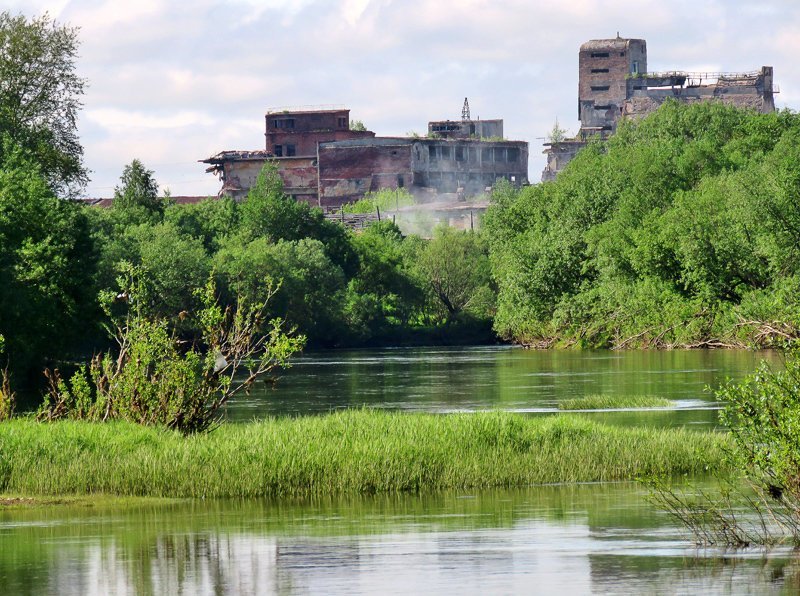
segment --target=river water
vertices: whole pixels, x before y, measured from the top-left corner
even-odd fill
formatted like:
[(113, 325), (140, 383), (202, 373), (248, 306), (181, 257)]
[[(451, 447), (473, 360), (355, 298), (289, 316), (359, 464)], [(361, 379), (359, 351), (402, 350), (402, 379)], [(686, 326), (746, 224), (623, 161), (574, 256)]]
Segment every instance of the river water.
[[(680, 527), (646, 500), (646, 490), (633, 483), (529, 487), (521, 489), (299, 500), (198, 501), (118, 507), (105, 505), (0, 510), (0, 594), (439, 594), (450, 591), (467, 594), (537, 593), (542, 594), (624, 594), (795, 593), (800, 590), (800, 563), (789, 550), (728, 552), (696, 549)], [(584, 413), (617, 424), (714, 428), (718, 405), (706, 388), (751, 372), (762, 357), (778, 362), (776, 355), (745, 352), (536, 352), (506, 348), (462, 348), (337, 352), (304, 355), (273, 389), (261, 388), (228, 408), (232, 422), (267, 415), (294, 415), (365, 406), (436, 412), (506, 409), (540, 416), (554, 412), (560, 399), (595, 393), (663, 396), (675, 400), (675, 407), (660, 410)]]
[(659, 396), (674, 400), (674, 407), (652, 411), (635, 411), (594, 414), (611, 422), (665, 426), (716, 423), (719, 404), (708, 388), (716, 388), (728, 379), (736, 380), (753, 371), (762, 359), (780, 366), (780, 357), (777, 353), (727, 350), (708, 351), (539, 351), (508, 347), (475, 347), (471, 348), (432, 348), (337, 351), (307, 354), (295, 360), (292, 368), (283, 373), (274, 387), (261, 384), (248, 396), (237, 397), (228, 410), (229, 419), (240, 421), (272, 415), (320, 414), (343, 408), (368, 407), (439, 413), (495, 409), (536, 414), (556, 412), (560, 400), (594, 394)]

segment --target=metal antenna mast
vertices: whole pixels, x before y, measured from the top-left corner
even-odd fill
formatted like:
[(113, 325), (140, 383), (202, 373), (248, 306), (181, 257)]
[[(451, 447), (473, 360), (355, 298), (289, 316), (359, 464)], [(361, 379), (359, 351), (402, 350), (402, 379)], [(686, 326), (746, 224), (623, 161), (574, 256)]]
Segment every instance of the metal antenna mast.
[(468, 98), (465, 97), (463, 106), (462, 111), (462, 121), (467, 121), (471, 120), (469, 103), (468, 102)]

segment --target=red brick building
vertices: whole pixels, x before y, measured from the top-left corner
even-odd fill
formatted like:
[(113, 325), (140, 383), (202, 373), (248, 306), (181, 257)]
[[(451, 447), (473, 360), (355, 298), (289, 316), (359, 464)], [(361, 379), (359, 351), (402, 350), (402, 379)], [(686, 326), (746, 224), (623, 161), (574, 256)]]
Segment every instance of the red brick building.
[[(422, 202), (434, 201), (438, 195), (449, 195), (446, 199), (463, 200), (483, 194), (501, 178), (516, 186), (527, 184), (528, 142), (503, 140), (498, 135), (489, 140), (468, 132), (443, 138), (393, 137), (375, 137), (374, 132), (350, 130), (349, 109), (315, 110), (273, 110), (266, 114), (266, 150), (248, 151), (225, 151), (202, 161), (210, 166), (207, 170), (220, 176), (222, 183), (221, 193), (239, 199), (247, 195), (265, 162), (272, 159), (277, 165), (287, 194), (316, 206), (335, 208), (363, 197), (365, 193), (385, 189), (406, 188)], [(503, 120), (476, 121), (464, 120), (464, 132), (475, 122), (486, 122), (486, 129), (481, 125), (479, 132), (503, 133)], [(442, 121), (429, 124), (429, 128), (440, 125)]]
[(338, 109), (326, 110), (269, 110), (265, 116), (266, 124), (266, 151), (275, 157), (316, 156), (317, 143), (362, 138), (370, 138), (375, 136), (375, 132), (350, 130), (349, 109)]

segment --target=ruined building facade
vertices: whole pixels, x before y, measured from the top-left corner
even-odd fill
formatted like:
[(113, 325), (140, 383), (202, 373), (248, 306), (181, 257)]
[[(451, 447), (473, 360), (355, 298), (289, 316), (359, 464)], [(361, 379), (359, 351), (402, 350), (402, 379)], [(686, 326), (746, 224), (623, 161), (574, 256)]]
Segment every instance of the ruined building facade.
[(266, 151), (276, 157), (315, 156), (317, 143), (362, 138), (370, 138), (375, 136), (375, 132), (350, 130), (349, 109), (336, 109), (295, 111), (281, 110), (271, 110), (265, 115), (266, 127)]
[(503, 120), (486, 120), (439, 121), (429, 123), (430, 137), (376, 137), (374, 132), (350, 130), (349, 111), (345, 109), (325, 110), (284, 110), (268, 112), (266, 116), (266, 149), (254, 151), (225, 151), (201, 161), (209, 165), (207, 171), (219, 174), (223, 184), (220, 194), (240, 199), (246, 195), (267, 160), (275, 160), (287, 194), (316, 206), (333, 209), (362, 198), (366, 193), (383, 189), (407, 188), (421, 202), (436, 200), (465, 200), (483, 193), (501, 178), (516, 186), (527, 184), (528, 146), (527, 142), (502, 140)]
[(604, 138), (613, 133), (621, 118), (641, 118), (653, 112), (669, 98), (685, 103), (704, 101), (719, 101), (739, 107), (754, 109), (764, 113), (774, 111), (773, 68), (765, 65), (759, 71), (740, 73), (694, 73), (678, 71), (648, 73), (646, 40), (618, 38), (613, 39), (593, 40), (582, 44), (579, 53), (578, 116), (582, 126), (576, 138), (546, 144), (547, 164), (542, 175), (542, 181), (552, 180), (591, 138)]

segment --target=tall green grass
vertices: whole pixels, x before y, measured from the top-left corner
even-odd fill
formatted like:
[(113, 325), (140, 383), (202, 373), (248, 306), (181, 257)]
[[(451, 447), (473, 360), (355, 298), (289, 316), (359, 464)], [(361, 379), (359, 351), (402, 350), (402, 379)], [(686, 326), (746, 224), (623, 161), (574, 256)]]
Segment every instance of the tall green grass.
[(576, 398), (563, 400), (559, 402), (558, 409), (563, 410), (582, 410), (636, 408), (668, 407), (674, 404), (668, 399), (660, 397), (637, 395), (629, 396), (621, 396), (597, 394)]
[(244, 497), (427, 490), (432, 489), (523, 486), (538, 483), (624, 480), (651, 474), (697, 473), (721, 466), (725, 436), (672, 429), (614, 428), (574, 416), (530, 417), (508, 413), (434, 415), (391, 413), (365, 410), (293, 419), (273, 419), (241, 425), (224, 425), (211, 433), (185, 437), (173, 432), (121, 423), (60, 422), (44, 425), (26, 419), (0, 423), (0, 492), (28, 495), (105, 494), (130, 496), (195, 497)]

